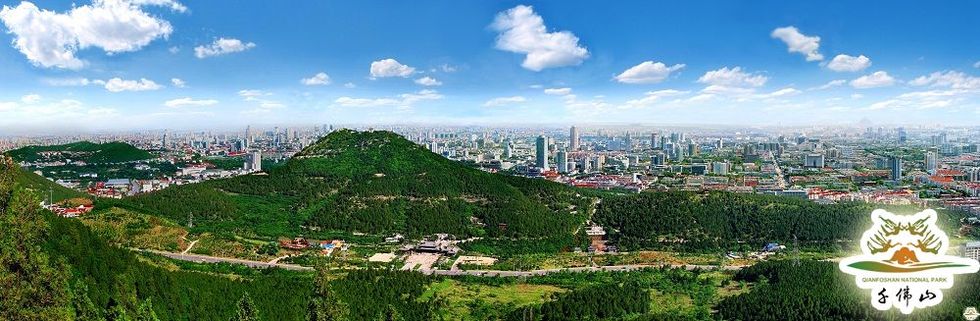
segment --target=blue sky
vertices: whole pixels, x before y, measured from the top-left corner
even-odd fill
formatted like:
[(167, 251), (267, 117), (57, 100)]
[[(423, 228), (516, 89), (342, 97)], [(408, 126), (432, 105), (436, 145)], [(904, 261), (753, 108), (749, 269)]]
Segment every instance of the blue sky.
[(907, 1), (804, 3), (780, 1), (688, 1), (680, 3), (552, 1), (537, 2), (487, 1), (289, 1), (261, 1), (85, 0), (32, 2), (2, 1), (0, 58), (0, 124), (10, 132), (152, 128), (236, 127), (246, 124), (389, 123), (462, 124), (577, 124), (600, 123), (787, 125), (855, 123), (864, 117), (879, 124), (975, 124), (980, 117), (980, 23), (980, 3), (967, 1), (937, 4)]

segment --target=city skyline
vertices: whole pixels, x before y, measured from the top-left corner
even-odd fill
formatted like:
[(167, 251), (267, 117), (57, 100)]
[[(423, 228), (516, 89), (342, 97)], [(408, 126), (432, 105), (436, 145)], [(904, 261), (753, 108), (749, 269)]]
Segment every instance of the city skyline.
[[(888, 17), (867, 17), (877, 6), (869, 4), (786, 4), (773, 2), (710, 4), (668, 4), (624, 3), (600, 7), (586, 3), (516, 2), (466, 4), (330, 3), (298, 3), (288, 9), (260, 2), (232, 12), (220, 4), (167, 1), (98, 0), (91, 3), (4, 3), (0, 19), (7, 46), (1, 46), (4, 90), (0, 94), (0, 134), (91, 132), (111, 130), (236, 128), (248, 125), (343, 123), (377, 124), (538, 125), (634, 124), (760, 126), (844, 125), (861, 123), (975, 125), (980, 93), (980, 43), (971, 40), (973, 4), (968, 2), (924, 8), (913, 2), (889, 3)], [(382, 14), (385, 19), (357, 19), (370, 13)]]

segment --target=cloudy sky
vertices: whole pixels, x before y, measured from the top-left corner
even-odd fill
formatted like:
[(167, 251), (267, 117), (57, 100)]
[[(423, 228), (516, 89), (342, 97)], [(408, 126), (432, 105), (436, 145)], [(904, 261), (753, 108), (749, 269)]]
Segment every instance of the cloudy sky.
[(0, 17), (0, 132), (99, 129), (232, 127), (247, 124), (292, 124), (347, 123), (520, 124), (615, 123), (786, 125), (853, 123), (865, 118), (877, 123), (977, 125), (980, 113), (980, 3), (974, 1), (944, 2), (941, 6), (914, 1), (801, 3), (782, 1), (687, 1), (671, 4), (642, 1), (589, 2), (581, 1), (288, 1), (254, 1), (82, 0), (30, 2), (4, 1)]

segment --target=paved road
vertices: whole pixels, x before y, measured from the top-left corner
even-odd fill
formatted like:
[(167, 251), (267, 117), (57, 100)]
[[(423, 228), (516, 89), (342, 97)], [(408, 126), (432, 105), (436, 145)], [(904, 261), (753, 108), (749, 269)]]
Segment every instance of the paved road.
[[(717, 269), (733, 271), (744, 268), (744, 266), (726, 266), (722, 267), (699, 265), (619, 265), (617, 266), (579, 267), (556, 269), (547, 269), (527, 271), (477, 270), (442, 270), (438, 269), (426, 270), (417, 270), (418, 272), (431, 275), (456, 276), (464, 275), (486, 277), (523, 277), (544, 275), (561, 272), (595, 272), (599, 271), (616, 272), (622, 272), (640, 270), (646, 268), (657, 268), (668, 266), (675, 268), (685, 268), (689, 270), (698, 269)], [(173, 259), (201, 263), (220, 263), (220, 262), (245, 265), (252, 268), (266, 268), (275, 267), (298, 271), (310, 271), (314, 268), (299, 265), (274, 263), (191, 254), (184, 254), (152, 250), (133, 249), (137, 251), (156, 254)]]
[(272, 263), (239, 259), (217, 257), (193, 254), (185, 254), (151, 250), (133, 249), (137, 251), (156, 254), (173, 259), (201, 263), (220, 263), (220, 262), (245, 265), (252, 268), (265, 268), (276, 267), (285, 269), (302, 271), (313, 270), (313, 268), (303, 266), (288, 264)]
[(698, 265), (618, 265), (616, 266), (579, 267), (556, 269), (548, 269), (525, 271), (476, 270), (420, 270), (421, 273), (449, 276), (456, 276), (463, 275), (492, 277), (496, 276), (507, 277), (520, 277), (537, 276), (563, 272), (573, 272), (573, 273), (606, 271), (607, 272), (625, 272), (645, 269), (646, 268), (659, 268), (667, 266), (674, 268), (684, 268), (688, 270), (701, 269), (717, 269), (733, 271), (744, 268), (744, 266), (726, 266), (722, 267)]

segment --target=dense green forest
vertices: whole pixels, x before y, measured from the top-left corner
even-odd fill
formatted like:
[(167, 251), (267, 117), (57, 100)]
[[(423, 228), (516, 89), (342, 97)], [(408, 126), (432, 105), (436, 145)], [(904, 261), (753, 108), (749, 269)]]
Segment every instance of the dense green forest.
[[(795, 235), (802, 249), (819, 250), (841, 250), (843, 246), (853, 246), (852, 240), (860, 237), (861, 233), (870, 226), (869, 215), (874, 208), (872, 204), (859, 202), (822, 205), (807, 200), (767, 195), (714, 192), (701, 193), (691, 192), (646, 192), (640, 194), (604, 197), (593, 220), (606, 227), (612, 240), (625, 249), (667, 249), (691, 251), (742, 250), (757, 249), (767, 242), (792, 243)], [(963, 212), (941, 211), (939, 225), (953, 235), (959, 227)], [(895, 208), (894, 211), (912, 213), (917, 210), (912, 208)]]
[[(118, 206), (186, 223), (192, 213), (197, 231), (229, 231), (261, 237), (272, 237), (308, 233), (312, 230), (335, 230), (376, 234), (403, 233), (414, 236), (436, 233), (450, 233), (461, 237), (478, 236), (537, 237), (569, 234), (584, 221), (593, 199), (572, 188), (551, 182), (491, 174), (464, 166), (433, 153), (391, 132), (381, 131), (360, 132), (341, 130), (330, 134), (304, 150), (282, 166), (269, 170), (267, 174), (243, 176), (172, 188), (119, 201), (103, 201), (100, 207)], [(301, 231), (300, 226), (311, 227)]]
[[(70, 159), (74, 161), (78, 160), (90, 163), (110, 163), (125, 162), (151, 159), (155, 157), (150, 153), (123, 142), (111, 142), (99, 144), (86, 141), (83, 141), (60, 145), (38, 146), (28, 146), (6, 152), (7, 155), (19, 162), (30, 162), (48, 160), (59, 160)], [(41, 155), (42, 152), (62, 152), (60, 157), (49, 159)]]
[(142, 255), (110, 245), (77, 220), (56, 217), (38, 208), (35, 191), (17, 186), (19, 169), (8, 159), (0, 163), (0, 241), (0, 320), (395, 320), (784, 320), (790, 316), (795, 320), (956, 320), (965, 307), (980, 304), (980, 279), (975, 275), (957, 276), (955, 289), (945, 291), (943, 304), (918, 311), (911, 317), (873, 310), (868, 303), (868, 294), (854, 287), (853, 278), (838, 271), (835, 263), (803, 260), (797, 266), (791, 262), (764, 262), (734, 273), (664, 268), (624, 272), (560, 273), (526, 278), (440, 277), (411, 272), (375, 269), (341, 271), (319, 268), (316, 273), (283, 271), (278, 269), (256, 270), (234, 265), (175, 262), (159, 257)]
[(62, 186), (44, 177), (23, 169), (19, 169), (13, 173), (17, 185), (23, 188), (32, 190), (42, 197), (40, 199), (47, 200), (49, 195), (54, 203), (67, 199), (74, 198), (89, 198), (87, 194)]
[(838, 320), (842, 321), (863, 320), (962, 320), (964, 308), (980, 306), (980, 277), (976, 274), (955, 276), (956, 286), (943, 292), (943, 302), (936, 306), (917, 310), (911, 315), (904, 315), (896, 310), (881, 312), (870, 307), (870, 292), (856, 288), (854, 277), (840, 272), (835, 262), (801, 261), (799, 266), (787, 261), (760, 263), (736, 273), (734, 279), (738, 281), (755, 282), (756, 286), (751, 292), (727, 298), (717, 305), (718, 317), (727, 320), (757, 321), (770, 320)]

